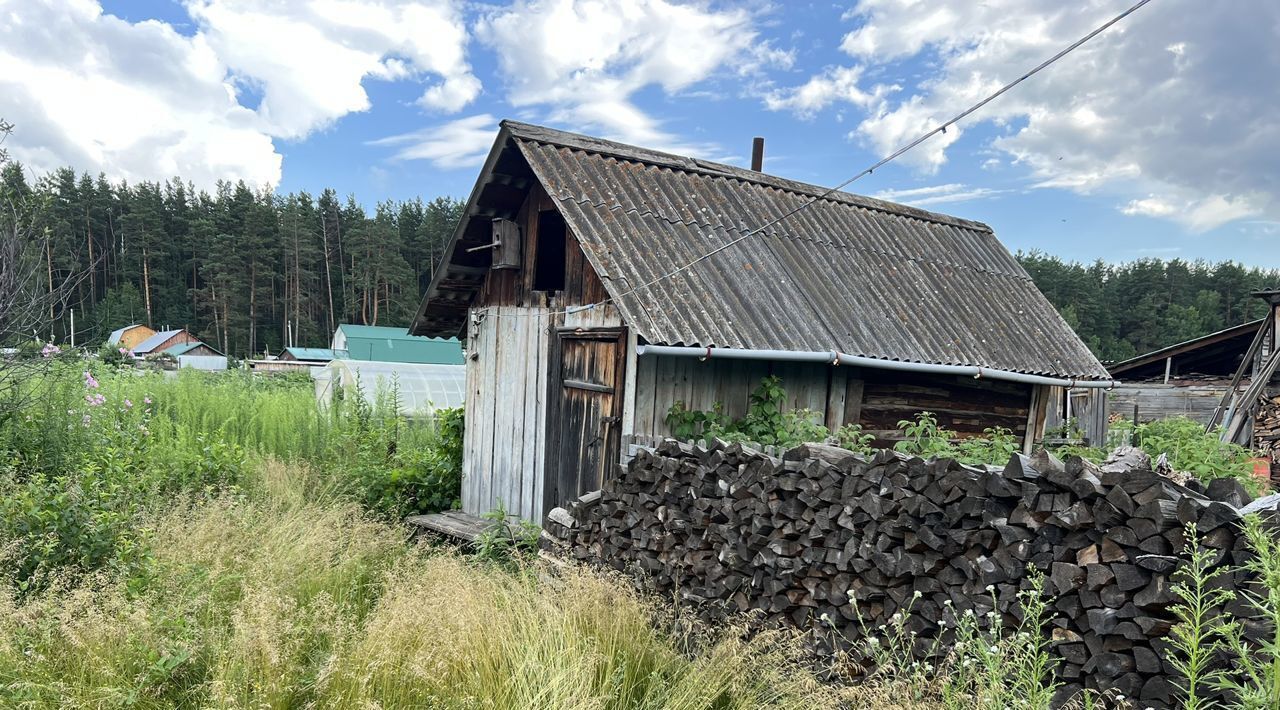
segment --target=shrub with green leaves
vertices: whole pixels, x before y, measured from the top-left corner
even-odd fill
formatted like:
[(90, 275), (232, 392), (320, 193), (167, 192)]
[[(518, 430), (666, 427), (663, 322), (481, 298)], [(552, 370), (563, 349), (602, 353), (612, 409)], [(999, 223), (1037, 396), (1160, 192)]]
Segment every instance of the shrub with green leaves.
[(328, 411), (319, 409), (308, 377), (263, 377), (237, 372), (209, 373), (182, 371), (176, 377), (71, 358), (51, 362), (39, 384), (39, 397), (32, 397), (18, 414), (0, 422), (0, 574), (14, 578), (26, 590), (39, 588), (57, 570), (85, 572), (105, 567), (137, 569), (144, 547), (141, 521), (181, 497), (217, 495), (241, 490), (253, 456), (262, 456), (309, 464), (325, 483), (389, 520), (456, 506), (461, 492), (462, 410), (444, 410), (437, 421), (411, 421), (396, 413), (393, 394), (373, 405), (356, 398)]
[(1259, 489), (1259, 483), (1253, 476), (1249, 450), (1235, 444), (1222, 442), (1218, 432), (1206, 432), (1203, 425), (1186, 417), (1176, 417), (1140, 424), (1134, 433), (1135, 444), (1154, 459), (1163, 453), (1174, 470), (1192, 474), (1204, 483), (1219, 478), (1235, 478), (1256, 494)]
[(820, 415), (808, 409), (786, 409), (787, 396), (780, 377), (770, 376), (764, 378), (749, 396), (747, 413), (739, 419), (731, 419), (723, 414), (723, 405), (717, 401), (709, 411), (689, 410), (683, 401), (678, 401), (668, 410), (666, 421), (674, 436), (681, 439), (698, 439), (706, 437), (717, 437), (727, 441), (748, 442), (764, 445), (793, 446), (807, 442), (826, 440), (831, 435), (829, 430), (818, 422)]
[[(437, 410), (434, 421), (416, 422), (379, 418), (368, 412), (354, 416), (363, 422), (348, 432), (352, 454), (349, 467), (343, 475), (367, 508), (388, 519), (397, 520), (410, 514), (435, 512), (460, 507), (464, 419), (463, 408)], [(397, 434), (412, 429), (420, 429), (414, 446), (401, 446)], [(358, 411), (365, 408), (356, 404)]]
[(915, 419), (898, 421), (898, 426), (904, 437), (893, 447), (900, 452), (925, 458), (952, 458), (962, 463), (973, 465), (987, 464), (994, 465), (1005, 465), (1010, 457), (1020, 449), (1017, 439), (1009, 429), (1001, 427), (986, 428), (982, 436), (961, 438), (955, 433), (939, 425), (936, 417), (933, 413), (925, 411), (916, 415)]

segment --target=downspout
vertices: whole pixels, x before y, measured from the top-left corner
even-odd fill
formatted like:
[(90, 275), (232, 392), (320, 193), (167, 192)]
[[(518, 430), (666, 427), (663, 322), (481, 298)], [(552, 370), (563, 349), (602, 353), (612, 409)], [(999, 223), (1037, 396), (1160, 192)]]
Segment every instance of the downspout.
[(637, 355), (662, 355), (682, 357), (695, 357), (703, 360), (714, 359), (758, 360), (788, 362), (807, 362), (854, 366), (926, 374), (965, 376), (1029, 384), (1075, 388), (1112, 389), (1117, 383), (1113, 380), (1084, 380), (1057, 378), (983, 367), (908, 362), (848, 355), (832, 351), (801, 351), (761, 350), (651, 345), (639, 345), (636, 349)]

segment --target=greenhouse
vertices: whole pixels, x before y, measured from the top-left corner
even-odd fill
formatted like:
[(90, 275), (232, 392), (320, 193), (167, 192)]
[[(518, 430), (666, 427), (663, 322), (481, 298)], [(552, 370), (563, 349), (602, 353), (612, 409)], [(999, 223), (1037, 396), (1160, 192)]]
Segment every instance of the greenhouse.
[(358, 391), (365, 401), (374, 404), (380, 396), (388, 398), (394, 395), (398, 401), (400, 413), (409, 416), (428, 415), (439, 409), (463, 406), (465, 401), (465, 366), (346, 360), (335, 360), (324, 366), (310, 368), (317, 399), (322, 406), (330, 404), (340, 390), (346, 396)]

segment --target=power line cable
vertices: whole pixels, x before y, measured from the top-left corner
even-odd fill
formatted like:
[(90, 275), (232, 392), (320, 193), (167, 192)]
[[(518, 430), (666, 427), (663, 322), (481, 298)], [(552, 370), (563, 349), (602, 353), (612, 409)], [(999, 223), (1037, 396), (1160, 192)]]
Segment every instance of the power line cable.
[[(613, 296), (594, 303), (549, 312), (544, 315), (586, 311), (610, 303), (671, 278), (724, 251), (792, 217), (896, 159), (970, 115), (1085, 44), (1152, 1), (1139, 1), (1033, 68), (986, 97), (957, 114), (950, 119), (899, 148), (852, 177), (740, 236), (713, 249), (678, 267)], [(507, 314), (499, 317), (511, 317), (524, 314)]]

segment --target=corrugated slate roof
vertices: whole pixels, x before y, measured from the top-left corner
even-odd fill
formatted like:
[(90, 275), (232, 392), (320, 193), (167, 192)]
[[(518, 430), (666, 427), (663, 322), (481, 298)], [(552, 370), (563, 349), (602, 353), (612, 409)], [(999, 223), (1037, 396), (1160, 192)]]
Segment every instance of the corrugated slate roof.
[(149, 353), (169, 339), (182, 332), (182, 329), (173, 329), (159, 332), (138, 344), (133, 350), (136, 354), (145, 354)]
[(758, 235), (651, 287), (631, 290), (824, 194), (825, 189), (737, 168), (507, 121), (498, 142), (512, 141), (559, 208), (628, 324), (649, 343), (733, 348), (831, 351), (889, 360), (988, 367), (1051, 376), (1106, 379), (1105, 370), (985, 224), (846, 193), (834, 193)]

